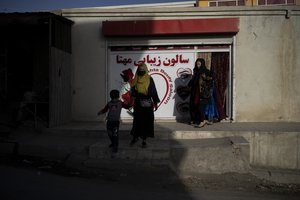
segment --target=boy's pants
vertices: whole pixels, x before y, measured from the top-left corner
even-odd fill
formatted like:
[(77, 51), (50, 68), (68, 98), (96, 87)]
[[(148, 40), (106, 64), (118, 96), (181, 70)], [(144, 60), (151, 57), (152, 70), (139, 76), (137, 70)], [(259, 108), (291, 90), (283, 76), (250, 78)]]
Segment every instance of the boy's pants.
[(120, 122), (118, 121), (112, 121), (108, 120), (106, 125), (107, 127), (107, 132), (111, 142), (113, 150), (113, 152), (117, 152), (118, 151), (119, 135), (119, 126)]

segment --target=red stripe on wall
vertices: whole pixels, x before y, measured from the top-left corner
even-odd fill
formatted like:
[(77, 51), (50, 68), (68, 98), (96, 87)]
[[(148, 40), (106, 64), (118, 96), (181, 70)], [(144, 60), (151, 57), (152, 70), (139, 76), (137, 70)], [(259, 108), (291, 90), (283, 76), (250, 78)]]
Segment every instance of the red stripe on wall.
[(174, 20), (152, 20), (130, 21), (102, 21), (102, 32), (104, 36), (150, 36), (173, 35), (182, 35), (205, 34), (236, 34), (239, 30), (239, 18), (216, 18), (214, 19), (196, 19)]

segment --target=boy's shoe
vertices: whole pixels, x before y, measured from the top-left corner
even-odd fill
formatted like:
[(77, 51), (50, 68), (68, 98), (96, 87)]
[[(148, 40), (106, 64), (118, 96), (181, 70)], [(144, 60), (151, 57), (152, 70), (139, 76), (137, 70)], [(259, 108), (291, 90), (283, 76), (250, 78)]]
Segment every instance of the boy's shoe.
[(112, 149), (114, 150), (111, 152), (116, 153), (118, 152), (118, 149)]
[(113, 151), (111, 155), (111, 158), (116, 158), (118, 156), (118, 152), (116, 150), (115, 152)]
[(147, 144), (144, 140), (142, 143), (142, 148), (146, 148), (147, 146)]
[(130, 146), (133, 146), (138, 140), (138, 138), (133, 138), (130, 143)]

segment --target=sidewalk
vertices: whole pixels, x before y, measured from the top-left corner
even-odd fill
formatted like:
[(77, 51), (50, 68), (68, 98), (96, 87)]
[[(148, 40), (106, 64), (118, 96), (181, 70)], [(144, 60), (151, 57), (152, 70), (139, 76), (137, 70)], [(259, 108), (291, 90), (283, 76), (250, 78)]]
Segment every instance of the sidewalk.
[[(19, 154), (40, 155), (44, 154), (48, 156), (59, 157), (64, 157), (71, 152), (82, 152), (87, 153), (89, 146), (101, 141), (101, 143), (108, 144), (105, 124), (97, 122), (71, 122), (71, 123), (58, 127), (48, 129), (38, 130), (28, 127), (22, 127), (9, 133), (9, 138), (1, 138), (6, 141), (19, 143)], [(155, 122), (155, 138), (148, 140), (154, 143), (159, 140), (168, 140), (193, 139), (214, 138), (218, 138), (236, 136), (243, 136), (249, 141), (251, 133), (259, 132), (278, 133), (300, 133), (300, 123), (285, 123), (281, 122), (275, 123), (216, 123), (212, 125), (208, 125), (200, 129), (187, 124), (174, 122)], [(131, 123), (122, 123), (120, 127), (120, 139), (124, 142), (129, 143), (131, 137), (130, 135)], [(3, 147), (4, 145), (11, 146), (14, 144), (6, 144), (2, 142), (1, 145), (2, 152), (11, 152)]]
[[(261, 123), (263, 122), (255, 123), (216, 123), (212, 125), (208, 125), (200, 129), (184, 123), (170, 122), (155, 122), (155, 139), (194, 139), (205, 138), (224, 137), (236, 135), (247, 136), (247, 134), (257, 132), (282, 133), (300, 133), (300, 123), (293, 123), (295, 122), (287, 123), (282, 122), (274, 123)], [(42, 146), (46, 144), (61, 145), (73, 147), (74, 146), (83, 146), (91, 144), (98, 141), (100, 138), (107, 139), (105, 123), (97, 122), (70, 122), (72, 123), (53, 128), (47, 128), (40, 130), (36, 130), (31, 127), (20, 127), (19, 129), (11, 131), (9, 135), (10, 140), (23, 143), (30, 143), (33, 145), (38, 145)], [(130, 123), (121, 123), (120, 128), (120, 138), (131, 140), (130, 132), (132, 124)], [(8, 132), (7, 128), (5, 132)]]
[[(300, 157), (295, 159), (293, 155), (299, 154), (300, 128), (300, 123), (216, 123), (212, 125), (206, 126), (200, 129), (183, 123), (169, 122), (155, 122), (155, 139), (148, 139), (148, 148), (142, 149), (138, 144), (134, 148), (129, 147), (131, 123), (122, 123), (120, 127), (120, 146), (118, 158), (111, 159), (111, 154), (108, 147), (109, 141), (106, 134), (106, 128), (104, 123), (94, 122), (73, 122), (62, 126), (50, 129), (36, 130), (32, 128), (23, 127), (10, 133), (8, 137), (1, 137), (0, 155), (16, 153), (22, 155), (35, 156), (50, 159), (61, 160), (72, 166), (84, 163), (86, 166), (97, 167), (113, 163), (134, 164), (140, 164), (154, 166), (166, 166), (172, 163), (173, 170), (181, 172), (224, 173), (233, 171), (238, 172), (248, 172), (250, 165), (250, 161), (260, 164), (266, 159), (265, 156), (275, 163), (274, 158), (278, 158), (278, 163), (290, 163), (290, 165), (284, 165), (289, 169), (300, 164)], [(253, 157), (249, 156), (254, 153), (258, 154)], [(275, 141), (269, 139), (278, 137)], [(262, 148), (261, 145), (269, 145)], [(274, 157), (270, 153), (274, 151)], [(255, 149), (260, 149), (257, 153)]]
[[(185, 123), (175, 122), (155, 122), (155, 139), (192, 139), (222, 137), (237, 135), (243, 136), (249, 139), (249, 134), (255, 132), (272, 132), (276, 133), (285, 132), (300, 132), (300, 123), (294, 122), (289, 123), (283, 122), (269, 122), (271, 123), (256, 122), (246, 123), (248, 122), (240, 123), (215, 123), (212, 125), (207, 125), (202, 128), (196, 128), (193, 126)], [(53, 135), (67, 136), (68, 135), (79, 136), (83, 136), (106, 137), (106, 130), (105, 123), (97, 122), (71, 122), (71, 123), (54, 128), (45, 130), (44, 132)], [(121, 123), (120, 128), (120, 136), (123, 137), (130, 138), (130, 135), (129, 135), (132, 125), (131, 123)]]
[[(172, 131), (231, 131), (264, 131), (275, 132), (279, 131), (290, 132), (296, 132), (300, 131), (300, 122), (249, 122), (233, 123), (225, 122), (215, 123), (212, 125), (208, 125), (200, 129), (194, 127), (185, 123), (177, 122), (155, 122), (155, 131), (167, 130)], [(105, 123), (101, 122), (72, 122), (52, 129), (56, 130), (77, 130), (81, 129), (90, 130), (105, 130)], [(130, 130), (132, 124), (127, 122), (123, 122), (125, 123), (121, 123), (121, 129), (126, 130)]]

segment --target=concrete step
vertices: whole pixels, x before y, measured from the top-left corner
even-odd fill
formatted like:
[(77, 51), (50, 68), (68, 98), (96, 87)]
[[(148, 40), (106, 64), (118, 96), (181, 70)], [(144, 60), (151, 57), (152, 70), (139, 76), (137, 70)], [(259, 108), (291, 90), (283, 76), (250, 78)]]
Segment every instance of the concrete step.
[(5, 155), (13, 155), (17, 154), (19, 146), (18, 143), (12, 140), (8, 139), (0, 139), (0, 156)]
[[(44, 130), (43, 134), (57, 136), (61, 135), (65, 136), (76, 137), (96, 137), (101, 139), (105, 139), (108, 137), (106, 129), (93, 130), (91, 129), (48, 129)], [(158, 139), (169, 139), (172, 132), (168, 131), (164, 131), (160, 130), (162, 131), (155, 131), (155, 138)], [(119, 132), (119, 138), (121, 139), (125, 139), (129, 140), (133, 137), (130, 134), (130, 130), (124, 130), (120, 129)]]
[[(245, 138), (249, 141), (252, 131), (220, 131), (222, 130), (214, 131), (210, 131), (197, 129), (185, 130), (174, 130), (168, 129), (160, 128), (155, 130), (155, 139), (164, 140), (171, 140), (194, 139), (216, 138), (231, 137), (235, 137), (240, 136)], [(58, 128), (44, 129), (43, 134), (55, 136), (62, 136), (67, 137), (65, 136), (76, 137), (88, 137), (107, 138), (107, 133), (105, 127), (95, 129), (93, 128), (80, 127), (78, 128)], [(120, 139), (125, 139), (130, 140), (132, 136), (130, 134), (130, 129), (127, 125), (125, 128), (120, 127), (119, 134)]]
[[(300, 128), (300, 123), (282, 123), (278, 122), (274, 123), (215, 123), (210, 126), (206, 126), (200, 129), (185, 123), (175, 122), (158, 122), (156, 121), (154, 125), (155, 127), (155, 135), (157, 139), (190, 139), (213, 138), (217, 138), (235, 136), (240, 136), (245, 137), (248, 141), (252, 133), (259, 132), (285, 133), (294, 132), (299, 132)], [(101, 122), (78, 122), (75, 121), (58, 127), (46, 129), (43, 130), (44, 133), (48, 133), (52, 135), (76, 136), (99, 137), (106, 137), (106, 127), (105, 123)], [(130, 131), (132, 127), (132, 122), (122, 122), (120, 125), (120, 136), (126, 138), (130, 137)]]
[(190, 140), (180, 140), (179, 144), (173, 145), (171, 149), (170, 156), (170, 160), (171, 168), (178, 173), (182, 174), (213, 173), (222, 173), (233, 172), (246, 173), (250, 170), (249, 163), (249, 144), (240, 145), (232, 140), (234, 137), (229, 138), (222, 138)]
[(288, 184), (294, 183), (295, 184), (300, 184), (300, 170), (280, 169), (273, 168), (267, 167), (269, 168), (264, 167), (256, 166), (251, 165), (251, 173), (256, 176), (262, 179), (274, 182)]
[[(222, 124), (218, 123), (211, 126), (207, 126), (200, 129), (193, 126), (182, 123), (158, 123), (156, 122), (154, 127), (156, 139), (166, 139), (170, 140), (183, 139), (191, 139), (214, 138), (218, 138), (234, 136), (243, 136), (248, 140), (253, 132), (252, 129), (247, 130), (238, 128), (232, 129), (229, 127), (224, 128)], [(97, 123), (93, 122), (87, 123), (74, 122), (74, 123), (67, 124), (59, 127), (44, 129), (42, 133), (46, 134), (59, 136), (63, 135), (64, 136), (89, 137), (93, 137), (106, 138), (107, 136), (106, 127), (105, 123)], [(132, 127), (132, 123), (120, 123), (119, 134), (121, 139), (130, 139), (131, 137), (130, 132)]]
[(73, 153), (83, 153), (88, 154), (88, 150), (90, 146), (99, 140), (99, 138), (89, 137), (90, 138), (78, 137), (63, 137), (47, 135), (32, 135), (18, 141), (18, 155), (27, 155), (31, 156), (42, 157), (50, 159), (54, 159), (63, 160), (69, 155)]
[[(112, 149), (108, 148), (109, 142), (99, 142), (95, 144), (90, 146), (89, 151), (89, 159), (96, 159), (101, 160), (101, 162), (116, 162), (116, 161), (127, 164), (131, 163), (132, 164), (144, 164), (152, 166), (165, 166), (169, 164), (170, 150), (170, 140), (165, 140), (149, 139), (147, 142), (147, 148), (142, 148), (141, 141), (140, 139), (133, 147), (129, 145), (130, 140), (119, 140), (119, 148), (117, 153), (112, 153)], [(99, 161), (91, 161), (92, 163), (95, 162), (97, 163)]]
[(141, 140), (133, 147), (129, 147), (129, 141), (125, 140), (120, 140), (119, 150), (117, 154), (113, 153), (108, 146), (109, 143), (99, 142), (90, 146), (89, 151), (89, 155), (90, 161), (87, 161), (88, 165), (99, 165), (108, 162), (116, 162), (128, 164), (144, 164), (155, 167), (160, 166), (168, 166), (178, 173), (188, 174), (197, 173), (214, 173), (237, 172), (249, 172), (249, 144), (242, 138), (230, 137), (224, 138), (215, 138), (187, 140), (164, 140), (150, 139), (146, 142), (148, 143), (147, 148), (141, 148)]

